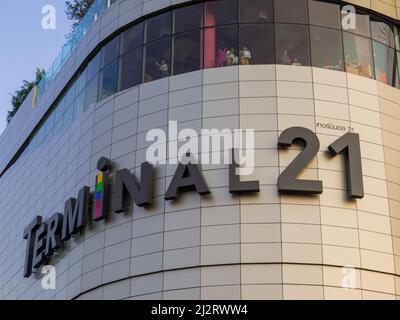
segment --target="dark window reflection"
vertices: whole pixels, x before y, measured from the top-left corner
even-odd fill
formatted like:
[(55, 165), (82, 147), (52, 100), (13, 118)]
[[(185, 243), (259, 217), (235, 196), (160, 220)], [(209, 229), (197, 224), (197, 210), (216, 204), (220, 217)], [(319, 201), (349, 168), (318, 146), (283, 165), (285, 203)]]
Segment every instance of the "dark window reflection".
[(75, 98), (75, 93), (76, 87), (75, 82), (74, 84), (70, 86), (65, 95), (66, 104), (69, 105), (70, 105), (74, 102)]
[(372, 58), (372, 54), (371, 41), (370, 39), (355, 35), (351, 33), (345, 32), (343, 34), (346, 72), (352, 73), (358, 75), (373, 78)]
[(314, 0), (309, 0), (309, 14), (310, 24), (327, 27), (339, 29), (341, 28), (340, 10), (340, 6), (337, 4), (330, 3)]
[(238, 19), (238, 4), (237, 0), (221, 0), (219, 1), (213, 1), (205, 3), (205, 25), (208, 26), (224, 25), (229, 24), (237, 23)]
[(170, 75), (171, 48), (171, 38), (168, 38), (146, 45), (145, 50), (145, 63), (144, 82), (147, 82), (167, 77)]
[(97, 103), (98, 92), (99, 84), (99, 75), (97, 74), (88, 84), (86, 88), (85, 99), (84, 107), (83, 112), (86, 112), (93, 104)]
[(312, 65), (316, 67), (334, 70), (343, 71), (344, 69), (343, 49), (342, 40), (342, 34), (340, 30), (336, 30), (327, 28), (311, 26), (311, 41), (312, 61)]
[(204, 31), (205, 46), (204, 57), (204, 68), (215, 68), (229, 66), (238, 65), (239, 61), (238, 38), (238, 25), (223, 27), (218, 27), (206, 28)]
[(121, 38), (121, 54), (127, 53), (128, 52), (142, 45), (143, 41), (143, 23), (134, 26), (122, 33)]
[(279, 64), (301, 66), (310, 66), (309, 38), (309, 33), (308, 26), (297, 25), (291, 24), (276, 24), (276, 63)]
[(200, 40), (200, 36), (202, 32), (198, 31), (187, 33), (178, 35), (174, 37), (174, 54), (173, 71), (174, 75), (176, 75), (188, 72), (199, 70), (201, 67), (201, 59), (200, 46), (201, 42)]
[(77, 90), (77, 95), (79, 93), (85, 88), (86, 84), (86, 80), (87, 68), (84, 69), (84, 70), (79, 76), (76, 81), (76, 85), (77, 87), (76, 92)]
[(100, 66), (100, 53), (98, 53), (89, 63), (87, 67), (86, 76), (86, 81), (88, 82), (99, 72)]
[(117, 92), (118, 70), (118, 60), (115, 60), (115, 61), (109, 64), (104, 68), (102, 70), (100, 76), (99, 101), (107, 97), (116, 93)]
[(63, 118), (63, 123), (62, 128), (65, 129), (69, 128), (72, 123), (73, 119), (74, 110), (73, 105), (70, 105), (65, 112)]
[(168, 36), (171, 35), (172, 19), (172, 14), (171, 12), (167, 12), (149, 19), (146, 22), (146, 42), (148, 43)]
[(273, 22), (273, 0), (240, 0), (240, 23), (252, 23)]
[(308, 19), (307, 0), (276, 0), (275, 3), (275, 22), (295, 23), (308, 24)]
[(274, 62), (275, 49), (274, 42), (274, 33), (273, 24), (259, 24), (255, 25), (250, 24), (246, 25), (241, 25), (240, 28), (239, 60), (240, 65), (261, 64), (273, 64)]
[(203, 13), (204, 7), (202, 3), (200, 4), (194, 5), (177, 9), (174, 12), (174, 24), (175, 22), (174, 31), (175, 33), (179, 33), (189, 31), (195, 30), (201, 28), (203, 25), (202, 18), (203, 20)]
[(101, 52), (101, 67), (105, 66), (106, 65), (117, 58), (119, 55), (120, 41), (119, 43), (120, 38), (118, 35), (115, 39), (111, 40), (108, 44), (104, 46)]
[(119, 90), (121, 91), (127, 89), (136, 85), (140, 84), (142, 79), (142, 47), (141, 47), (126, 54), (120, 58), (120, 63), (119, 67), (120, 69), (119, 76), (120, 78), (119, 83)]
[(75, 107), (77, 111), (76, 110), (77, 114), (78, 115), (84, 112), (85, 96), (85, 90), (84, 90), (77, 96), (76, 103), (76, 107)]

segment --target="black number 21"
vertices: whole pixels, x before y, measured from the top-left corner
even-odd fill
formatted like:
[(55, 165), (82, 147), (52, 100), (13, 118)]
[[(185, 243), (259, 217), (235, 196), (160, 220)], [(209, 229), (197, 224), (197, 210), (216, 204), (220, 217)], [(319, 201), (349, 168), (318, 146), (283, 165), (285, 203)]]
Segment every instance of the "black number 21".
[[(292, 127), (283, 131), (279, 138), (278, 143), (280, 147), (288, 148), (293, 144), (297, 144), (304, 145), (304, 149), (288, 167), (283, 171), (278, 180), (278, 188), (281, 193), (299, 194), (321, 194), (323, 191), (323, 185), (322, 181), (316, 180), (301, 180), (296, 178), (312, 159), (317, 155), (320, 147), (320, 143), (316, 134), (307, 128), (299, 127)], [(350, 198), (356, 198), (360, 199), (364, 197), (363, 179), (361, 159), (359, 135), (354, 133), (346, 133), (328, 147), (329, 151), (335, 156), (340, 153), (344, 155), (345, 159), (347, 176), (347, 184), (348, 194)]]

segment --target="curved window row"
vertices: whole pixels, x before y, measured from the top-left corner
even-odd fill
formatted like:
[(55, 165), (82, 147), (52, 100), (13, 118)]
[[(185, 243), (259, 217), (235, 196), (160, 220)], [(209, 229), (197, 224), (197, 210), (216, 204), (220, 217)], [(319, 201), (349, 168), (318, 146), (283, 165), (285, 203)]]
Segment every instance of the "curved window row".
[(109, 7), (114, 4), (116, 0), (93, 0), (93, 2), (89, 9), (84, 16), (76, 26), (71, 34), (67, 37), (67, 41), (62, 47), (60, 52), (53, 62), (51, 66), (46, 71), (45, 76), (38, 85), (38, 99), (42, 96), (52, 81), (57, 75), (72, 53), (77, 45), (86, 34), (93, 24), (104, 11)]
[(93, 104), (115, 93), (143, 83), (170, 76), (208, 68), (215, 68), (238, 65), (275, 64), (311, 66), (353, 73), (362, 76), (376, 79), (389, 85), (399, 87), (399, 76), (398, 59), (400, 52), (398, 27), (378, 17), (362, 11), (356, 11), (356, 29), (343, 30), (342, 21), (347, 13), (342, 13), (341, 5), (331, 2), (311, 0), (217, 0), (202, 2), (179, 7), (142, 20), (116, 36), (105, 44), (83, 68), (83, 70), (75, 79), (30, 139), (24, 153), (29, 152), (69, 126), (79, 114), (86, 111)]

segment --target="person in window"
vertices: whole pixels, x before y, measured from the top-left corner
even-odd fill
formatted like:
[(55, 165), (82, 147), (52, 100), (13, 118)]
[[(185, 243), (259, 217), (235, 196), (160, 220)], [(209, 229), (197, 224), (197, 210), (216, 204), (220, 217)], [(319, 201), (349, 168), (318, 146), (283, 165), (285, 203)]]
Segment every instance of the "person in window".
[(281, 64), (287, 65), (291, 65), (292, 63), (292, 61), (288, 54), (287, 50), (285, 50), (284, 52), (283, 50), (283, 55), (281, 57)]
[(340, 60), (338, 62), (334, 67), (335, 70), (342, 71), (343, 69), (343, 62), (344, 61)]
[(295, 66), (301, 66), (302, 65), (298, 60), (297, 58), (294, 58), (292, 65)]
[(341, 70), (341, 66), (342, 62), (340, 59), (337, 63), (338, 64), (333, 64), (330, 59), (327, 59), (325, 63), (325, 64), (321, 67), (325, 69), (336, 70)]
[(231, 66), (239, 64), (238, 63), (238, 56), (237, 56), (234, 48), (231, 48), (226, 51), (226, 58), (227, 66)]
[(227, 57), (227, 48), (223, 49), (225, 50), (219, 49), (218, 48), (218, 52), (216, 58), (216, 67), (224, 67), (226, 63)]
[(156, 66), (160, 73), (161, 77), (168, 77), (169, 75), (169, 71), (168, 64), (164, 61), (166, 60), (161, 60), (161, 63), (156, 62)]
[(352, 73), (358, 75), (360, 75), (360, 71), (361, 67), (359, 63), (358, 63), (356, 59), (352, 59), (352, 58), (348, 53), (345, 58), (345, 60), (346, 68), (347, 72)]
[(250, 65), (251, 63), (252, 55), (250, 50), (245, 46), (241, 49), (240, 54), (240, 64), (243, 65)]

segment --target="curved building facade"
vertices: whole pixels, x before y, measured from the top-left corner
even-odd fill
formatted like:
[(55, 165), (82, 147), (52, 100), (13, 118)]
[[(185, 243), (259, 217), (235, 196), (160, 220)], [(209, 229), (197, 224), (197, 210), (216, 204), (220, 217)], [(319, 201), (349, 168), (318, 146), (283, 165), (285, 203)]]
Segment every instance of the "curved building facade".
[[(220, 0), (210, 1), (157, 0), (116, 0), (102, 13), (76, 46), (54, 78), (47, 82), (36, 104), (32, 92), (0, 138), (0, 299), (396, 299), (400, 297), (400, 56), (400, 7), (395, 0), (331, 1), (303, 0)], [(168, 161), (150, 166), (146, 164), (149, 147), (155, 145), (146, 138), (153, 129), (168, 133), (167, 151), (172, 145), (182, 146), (188, 138), (171, 134), (183, 130), (254, 130), (254, 172), (236, 181), (230, 164), (201, 164), (185, 169)], [(47, 266), (54, 266), (55, 289), (42, 288)], [(193, 191), (178, 187), (185, 182), (196, 185)], [(298, 164), (298, 154), (307, 155), (302, 166)], [(208, 154), (209, 150), (200, 148), (195, 155)]]

